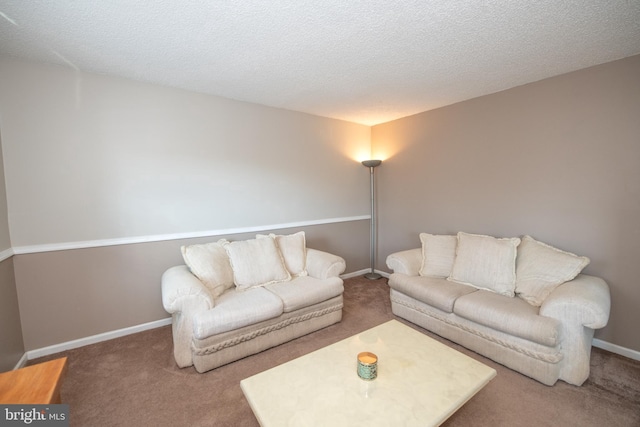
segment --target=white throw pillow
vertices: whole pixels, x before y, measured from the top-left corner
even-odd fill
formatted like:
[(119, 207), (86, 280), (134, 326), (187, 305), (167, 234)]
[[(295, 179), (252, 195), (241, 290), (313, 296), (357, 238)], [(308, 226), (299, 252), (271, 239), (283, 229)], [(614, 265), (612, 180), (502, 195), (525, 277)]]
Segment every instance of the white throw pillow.
[(281, 255), (273, 238), (262, 238), (249, 240), (230, 242), (226, 243), (224, 247), (228, 253), (234, 277), (234, 282), (237, 289), (242, 290), (255, 286), (261, 286), (273, 283), (281, 282), (290, 280), (291, 276), (285, 266)]
[(227, 241), (222, 239), (217, 242), (196, 245), (182, 246), (181, 251), (184, 261), (191, 271), (211, 292), (214, 297), (221, 295), (224, 291), (234, 286), (233, 274), (227, 253), (223, 246)]
[(515, 269), (517, 247), (520, 242), (520, 238), (496, 238), (489, 236), (470, 234), (459, 232), (457, 236), (458, 240), (455, 259), (451, 275), (446, 279), (457, 282), (470, 285), (477, 288), (492, 291), (507, 296), (513, 297), (515, 293), (516, 274)]
[(306, 239), (304, 230), (290, 235), (276, 235), (272, 233), (268, 235), (257, 234), (255, 238), (270, 238), (274, 239), (284, 261), (286, 268), (293, 277), (299, 277), (308, 275), (306, 268)]
[(516, 262), (516, 294), (534, 306), (540, 306), (543, 302), (556, 287), (563, 283), (574, 279), (590, 262), (589, 258), (576, 255), (572, 253), (563, 251), (536, 240), (529, 236), (524, 236), (518, 250), (518, 254)]
[(457, 236), (453, 235), (434, 235), (426, 233), (419, 233), (422, 246), (422, 263), (419, 272), (419, 276), (424, 276), (440, 278), (447, 278), (451, 273), (455, 258), (457, 242)]

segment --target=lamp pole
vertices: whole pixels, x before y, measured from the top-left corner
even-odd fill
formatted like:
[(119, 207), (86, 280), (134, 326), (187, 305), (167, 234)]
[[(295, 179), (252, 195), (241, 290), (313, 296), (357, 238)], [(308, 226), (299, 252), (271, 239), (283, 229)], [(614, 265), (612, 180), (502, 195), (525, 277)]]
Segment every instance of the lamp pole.
[(381, 160), (367, 160), (362, 162), (362, 164), (370, 169), (370, 190), (371, 212), (370, 249), (370, 272), (364, 275), (364, 277), (371, 280), (376, 280), (382, 277), (380, 274), (374, 272), (375, 264), (376, 240), (376, 229), (375, 206), (375, 191), (374, 168), (381, 164)]

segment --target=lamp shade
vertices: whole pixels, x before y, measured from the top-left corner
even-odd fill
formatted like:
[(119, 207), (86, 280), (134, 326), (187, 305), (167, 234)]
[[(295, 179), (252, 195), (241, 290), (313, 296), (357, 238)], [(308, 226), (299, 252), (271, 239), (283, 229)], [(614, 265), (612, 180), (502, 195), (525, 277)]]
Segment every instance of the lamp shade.
[(379, 166), (382, 162), (381, 160), (366, 160), (361, 163), (366, 167), (375, 167)]

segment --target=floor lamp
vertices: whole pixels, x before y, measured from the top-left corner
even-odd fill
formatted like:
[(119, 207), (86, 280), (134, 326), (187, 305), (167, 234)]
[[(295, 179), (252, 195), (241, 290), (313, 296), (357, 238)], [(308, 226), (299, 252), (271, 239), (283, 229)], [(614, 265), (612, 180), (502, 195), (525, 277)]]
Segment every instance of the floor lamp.
[(371, 220), (370, 243), (370, 272), (364, 275), (364, 277), (371, 280), (376, 280), (382, 277), (380, 274), (374, 272), (375, 263), (376, 241), (376, 231), (375, 208), (375, 191), (374, 168), (380, 165), (382, 161), (380, 160), (366, 160), (361, 163), (370, 169), (370, 189), (371, 211)]

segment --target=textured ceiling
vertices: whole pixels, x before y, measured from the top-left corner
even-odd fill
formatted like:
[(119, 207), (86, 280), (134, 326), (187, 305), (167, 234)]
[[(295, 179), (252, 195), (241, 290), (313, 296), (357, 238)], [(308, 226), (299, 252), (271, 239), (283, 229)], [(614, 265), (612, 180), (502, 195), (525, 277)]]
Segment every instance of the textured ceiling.
[(84, 71), (124, 77), (261, 104), (372, 125), (549, 77), (640, 53), (640, 0), (483, 0), (359, 0), (170, 1), (92, 0), (0, 0), (0, 54), (66, 65)]

